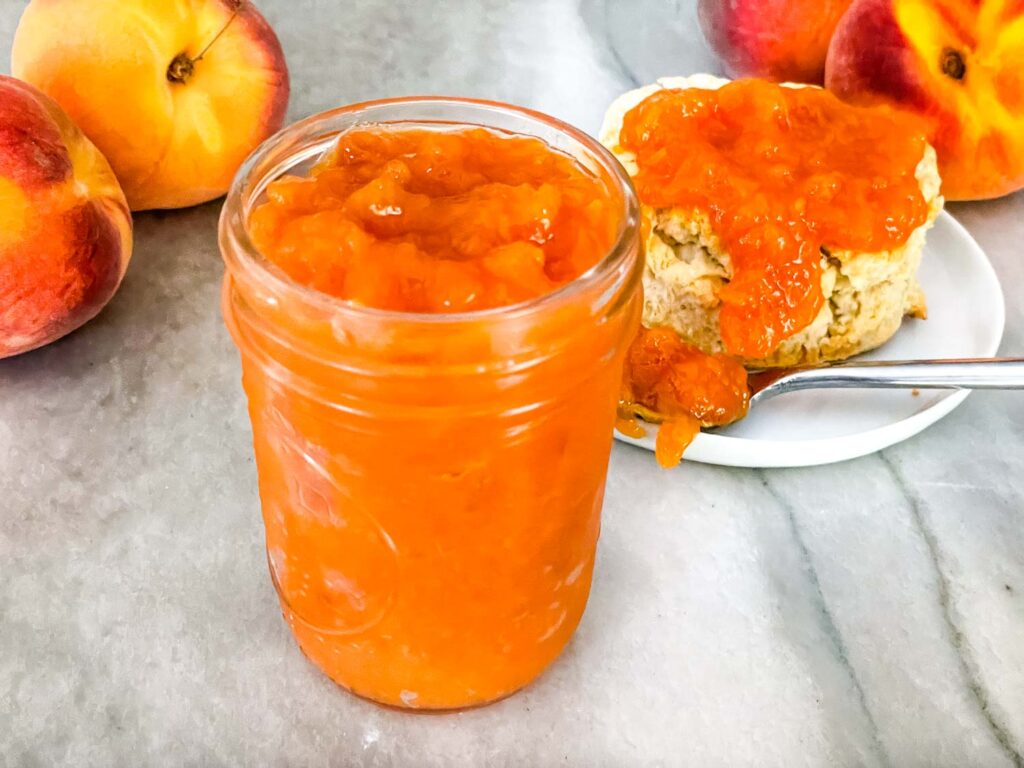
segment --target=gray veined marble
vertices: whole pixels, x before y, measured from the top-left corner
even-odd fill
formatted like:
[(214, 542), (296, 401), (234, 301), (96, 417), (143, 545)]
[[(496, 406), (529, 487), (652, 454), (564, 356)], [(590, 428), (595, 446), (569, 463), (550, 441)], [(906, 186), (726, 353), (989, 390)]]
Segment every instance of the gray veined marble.
[[(1024, 403), (1013, 393), (978, 393), (933, 429), (880, 455), (828, 468), (761, 472), (690, 465), (659, 472), (648, 453), (620, 445), (613, 452), (599, 561), (590, 607), (568, 652), (538, 683), (493, 707), (451, 716), (413, 716), (382, 710), (340, 692), (303, 660), (281, 619), (266, 572), (248, 431), (236, 356), (218, 315), (217, 203), (186, 211), (138, 216), (135, 257), (122, 291), (98, 320), (54, 346), (0, 365), (0, 766), (449, 766), (918, 766), (1000, 768), (1024, 765)], [(606, 104), (635, 80), (715, 68), (696, 30), (691, 2), (628, 0), (387, 0), (261, 0), (285, 45), (294, 76), (293, 118), (370, 97), (432, 92), (481, 96), (526, 104), (595, 131)], [(1018, 286), (1024, 283), (1024, 195), (951, 209), (989, 252), (1006, 289), (1009, 315), (1004, 351), (1024, 351), (1024, 315)], [(8, 44), (23, 2), (0, 0), (0, 40)]]

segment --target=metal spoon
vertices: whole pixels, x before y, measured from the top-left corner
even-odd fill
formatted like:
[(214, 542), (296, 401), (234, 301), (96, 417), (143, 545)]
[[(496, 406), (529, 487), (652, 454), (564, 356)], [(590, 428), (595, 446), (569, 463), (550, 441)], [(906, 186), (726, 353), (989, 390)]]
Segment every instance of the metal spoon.
[(790, 392), (809, 389), (828, 388), (942, 389), (1024, 389), (1024, 358), (981, 358), (977, 359), (948, 359), (905, 361), (849, 362), (794, 369), (765, 370), (750, 373), (748, 381), (751, 392), (750, 405)]

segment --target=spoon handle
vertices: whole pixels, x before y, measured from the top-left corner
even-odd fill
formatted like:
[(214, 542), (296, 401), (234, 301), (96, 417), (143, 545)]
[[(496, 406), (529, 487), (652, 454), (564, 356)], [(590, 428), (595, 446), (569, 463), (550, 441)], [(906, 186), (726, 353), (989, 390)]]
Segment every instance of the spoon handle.
[(779, 377), (755, 395), (763, 398), (794, 391), (817, 388), (964, 389), (1024, 389), (1024, 358), (983, 358), (904, 361), (887, 361), (848, 363), (795, 371)]

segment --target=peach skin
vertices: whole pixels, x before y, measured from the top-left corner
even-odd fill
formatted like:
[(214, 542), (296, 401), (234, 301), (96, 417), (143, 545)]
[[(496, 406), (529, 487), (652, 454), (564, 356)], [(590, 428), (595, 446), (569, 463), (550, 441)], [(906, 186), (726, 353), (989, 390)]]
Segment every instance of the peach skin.
[(937, 151), (944, 195), (953, 201), (999, 197), (1024, 187), (1024, 0), (855, 0), (837, 29), (828, 54), (825, 85), (845, 100), (857, 103), (887, 102), (921, 115), (928, 127), (929, 139)]
[(115, 293), (127, 268), (132, 248), (132, 223), (126, 200), (107, 161), (55, 102), (26, 83), (0, 74), (0, 359), (42, 346), (72, 331), (94, 317)]
[(288, 105), (289, 79), (283, 51), (271, 27), (248, 0), (119, 0), (110, 3), (91, 0), (32, 0), (24, 11), (14, 38), (11, 71), (60, 103), (110, 161), (133, 210), (187, 207), (224, 194), (237, 168), (253, 148), (280, 128)]
[(699, 0), (698, 13), (701, 27), (710, 46), (722, 60), (731, 77), (757, 76), (777, 81), (789, 81), (819, 84), (823, 82), (826, 54), (833, 31), (852, 0)]

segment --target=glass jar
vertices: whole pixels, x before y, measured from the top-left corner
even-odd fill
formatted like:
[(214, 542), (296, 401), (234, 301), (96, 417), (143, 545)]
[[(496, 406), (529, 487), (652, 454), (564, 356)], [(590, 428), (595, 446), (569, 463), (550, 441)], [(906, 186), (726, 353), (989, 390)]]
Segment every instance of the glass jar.
[[(227, 268), (223, 293), (223, 315), (241, 354), (244, 388), (249, 402), (270, 572), (286, 619), (305, 655), (340, 685), (361, 696), (397, 707), (443, 709), (478, 705), (506, 696), (535, 678), (563, 649), (581, 618), (589, 592), (623, 359), (639, 321), (641, 260), (635, 194), (622, 168), (596, 141), (568, 125), (524, 109), (479, 101), (422, 98), (364, 103), (320, 114), (296, 124), (262, 146), (242, 167), (224, 205), (219, 238)], [(331, 146), (338, 134), (358, 125), (385, 124), (399, 127), (449, 129), (468, 126), (539, 137), (603, 179), (620, 218), (616, 244), (591, 270), (553, 293), (511, 307), (458, 314), (410, 314), (357, 306), (295, 283), (254, 249), (245, 224), (269, 183), (284, 174), (302, 174)]]

